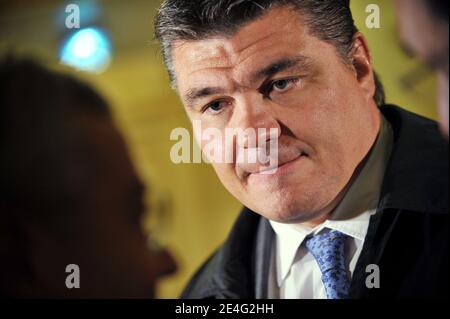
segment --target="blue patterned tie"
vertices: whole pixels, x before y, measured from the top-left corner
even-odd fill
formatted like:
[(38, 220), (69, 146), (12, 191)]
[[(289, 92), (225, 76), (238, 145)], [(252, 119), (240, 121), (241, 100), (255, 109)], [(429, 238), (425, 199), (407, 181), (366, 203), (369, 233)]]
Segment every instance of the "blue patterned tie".
[(347, 299), (350, 285), (349, 278), (345, 266), (345, 253), (344, 249), (346, 240), (348, 236), (338, 231), (331, 231), (329, 232), (314, 236), (306, 241), (306, 246), (317, 262), (322, 273), (322, 281), (325, 287), (328, 299)]

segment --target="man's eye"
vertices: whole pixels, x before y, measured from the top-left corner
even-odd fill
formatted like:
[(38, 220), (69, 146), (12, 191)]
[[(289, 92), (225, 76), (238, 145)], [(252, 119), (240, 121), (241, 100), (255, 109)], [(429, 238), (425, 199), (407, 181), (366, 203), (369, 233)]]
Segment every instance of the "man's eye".
[(208, 112), (211, 114), (217, 114), (223, 111), (224, 107), (226, 106), (226, 102), (224, 101), (216, 101), (209, 104), (205, 107), (204, 112)]
[(289, 79), (285, 79), (274, 81), (272, 84), (272, 90), (278, 92), (282, 92), (280, 93), (290, 90), (298, 81), (298, 79), (296, 78), (293, 78)]

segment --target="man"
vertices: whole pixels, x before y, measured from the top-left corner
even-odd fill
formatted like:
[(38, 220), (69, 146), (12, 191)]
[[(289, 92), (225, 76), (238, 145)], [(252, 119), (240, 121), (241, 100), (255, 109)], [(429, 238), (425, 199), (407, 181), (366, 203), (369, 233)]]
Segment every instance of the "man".
[[(211, 257), (195, 276), (183, 294), (183, 298), (321, 298), (434, 297), (448, 294), (448, 147), (441, 137), (435, 123), (396, 107), (384, 105), (383, 88), (374, 73), (366, 39), (355, 27), (347, 0), (259, 0), (255, 1), (229, 0), (192, 1), (166, 0), (160, 9), (156, 21), (156, 36), (161, 42), (164, 58), (174, 87), (180, 96), (191, 120), (201, 122), (203, 128), (240, 128), (250, 133), (235, 137), (232, 147), (243, 153), (259, 152), (260, 144), (276, 138), (278, 142), (278, 165), (270, 168), (261, 161), (214, 162), (213, 166), (223, 184), (245, 207), (225, 244)], [(219, 151), (231, 147), (219, 139), (205, 139), (196, 135), (203, 150), (215, 142)], [(278, 135), (260, 134), (252, 143), (250, 131), (275, 129)]]
[(438, 73), (438, 87), (439, 91), (438, 95), (439, 111), (441, 128), (447, 139), (449, 135), (449, 2), (445, 0), (396, 0), (396, 10), (400, 32), (405, 48), (410, 55), (416, 56)]
[(160, 277), (174, 271), (174, 262), (166, 250), (152, 251), (139, 223), (144, 210), (142, 199), (144, 188), (138, 179), (123, 140), (115, 126), (106, 103), (87, 86), (67, 76), (48, 71), (32, 62), (9, 59), (0, 62), (0, 260), (0, 295), (9, 298), (152, 298), (156, 282)]

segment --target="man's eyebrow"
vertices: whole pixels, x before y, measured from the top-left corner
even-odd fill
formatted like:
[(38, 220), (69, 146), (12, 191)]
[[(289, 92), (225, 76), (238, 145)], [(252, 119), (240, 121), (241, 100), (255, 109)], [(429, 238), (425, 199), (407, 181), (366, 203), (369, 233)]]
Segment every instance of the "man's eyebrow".
[(184, 98), (187, 106), (192, 107), (195, 103), (196, 101), (205, 97), (206, 97), (217, 94), (224, 94), (225, 90), (223, 88), (217, 87), (205, 87), (207, 88), (195, 89), (197, 88), (189, 89), (186, 93)]
[(252, 81), (256, 81), (262, 78), (267, 78), (286, 70), (292, 67), (297, 66), (307, 69), (311, 61), (307, 56), (299, 55), (293, 58), (283, 58), (274, 62), (258, 71), (251, 77)]

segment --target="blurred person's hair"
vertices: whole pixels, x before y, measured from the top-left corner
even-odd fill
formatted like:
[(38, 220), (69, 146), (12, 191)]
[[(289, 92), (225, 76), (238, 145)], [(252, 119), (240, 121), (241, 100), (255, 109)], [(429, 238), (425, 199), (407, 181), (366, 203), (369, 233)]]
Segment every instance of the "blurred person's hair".
[(63, 234), (70, 230), (71, 212), (79, 212), (89, 184), (89, 179), (95, 167), (95, 150), (90, 146), (88, 134), (80, 128), (80, 117), (85, 116), (107, 119), (111, 117), (106, 103), (94, 91), (84, 84), (68, 76), (49, 71), (30, 60), (22, 60), (6, 58), (0, 61), (0, 238), (2, 242), (0, 255), (12, 259), (2, 263), (1, 270), (5, 276), (31, 276), (25, 257), (27, 247), (21, 225), (31, 222), (38, 222), (52, 232)]
[[(172, 46), (175, 41), (182, 40), (201, 40), (216, 36), (232, 36), (243, 26), (257, 19), (273, 8), (283, 6), (289, 6), (297, 10), (305, 20), (311, 34), (334, 45), (338, 53), (346, 64), (351, 64), (351, 57), (353, 49), (353, 39), (358, 30), (354, 22), (350, 7), (350, 0), (188, 0), (165, 0), (160, 8), (155, 20), (155, 36), (161, 43), (163, 59), (167, 67), (172, 84), (176, 87), (176, 81), (172, 58)], [(383, 86), (375, 73), (376, 91), (374, 98), (377, 104), (381, 105), (385, 103), (385, 94)]]
[(107, 105), (101, 97), (86, 85), (69, 76), (50, 71), (29, 60), (20, 60), (8, 58), (0, 64), (0, 174), (2, 178), (0, 182), (0, 197), (2, 204), (11, 205), (15, 207), (41, 209), (45, 212), (57, 210), (59, 207), (49, 207), (57, 203), (59, 199), (65, 203), (83, 190), (71, 188), (78, 185), (78, 180), (86, 168), (80, 159), (90, 153), (85, 148), (89, 139), (80, 129), (79, 116), (92, 116), (100, 118), (110, 118), (110, 113)]

